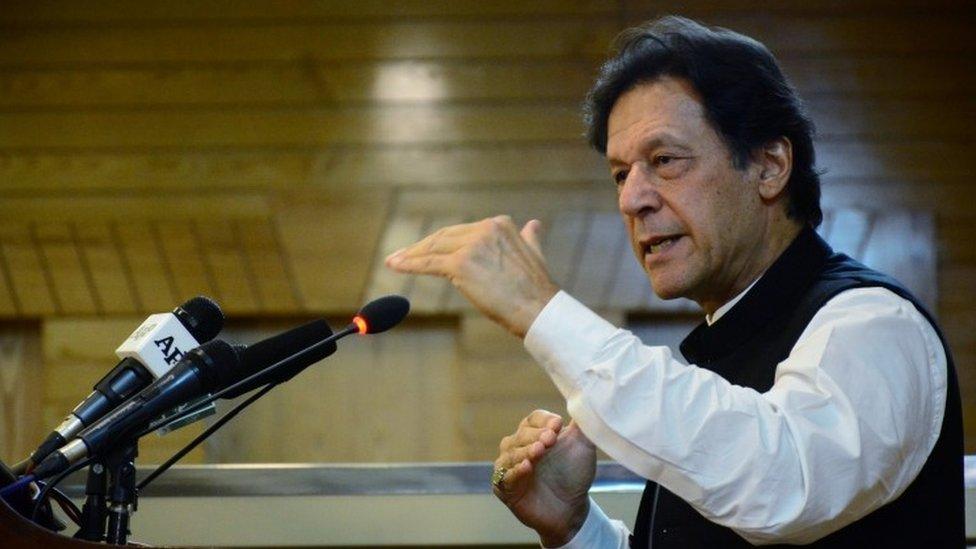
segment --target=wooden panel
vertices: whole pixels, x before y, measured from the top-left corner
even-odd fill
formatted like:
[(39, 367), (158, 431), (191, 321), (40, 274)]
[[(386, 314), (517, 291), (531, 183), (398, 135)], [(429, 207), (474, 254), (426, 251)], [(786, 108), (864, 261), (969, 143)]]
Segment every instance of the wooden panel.
[(38, 403), (43, 401), (42, 390), (42, 375), (38, 331), (36, 326), (6, 323), (0, 326), (0, 458), (10, 465), (27, 457), (44, 438), (46, 428), (38, 411)]
[(321, 145), (380, 144), (504, 141), (527, 141), (577, 139), (583, 129), (576, 104), (555, 104), (542, 106), (426, 106), (323, 109), (251, 110), (243, 117), (240, 111), (209, 112), (173, 110), (108, 113), (95, 112), (37, 113), (0, 113), (0, 125), (7, 130), (0, 135), (0, 148), (90, 148), (195, 147), (234, 146), (303, 147)]
[(214, 273), (215, 294), (228, 310), (245, 314), (255, 313), (258, 309), (256, 285), (253, 279), (253, 274), (246, 263), (246, 257), (242, 252), (242, 246), (235, 225), (231, 221), (215, 219), (202, 223), (194, 223), (192, 231), (199, 240), (200, 246), (198, 260), (205, 262), (210, 272)]
[[(615, 18), (588, 17), (571, 19), (449, 21), (420, 21), (383, 25), (353, 21), (340, 24), (312, 24), (302, 23), (234, 26), (118, 27), (10, 28), (0, 36), (0, 64), (13, 65), (37, 64), (165, 62), (337, 60), (389, 58), (495, 56), (531, 57), (577, 55), (601, 57), (621, 25)], [(759, 18), (751, 14), (708, 17), (708, 22), (732, 28), (761, 40), (775, 52), (889, 53), (922, 53), (953, 52), (962, 50), (970, 31), (967, 21), (923, 14), (906, 17), (875, 14), (802, 19), (772, 15)], [(634, 14), (631, 21), (636, 23), (648, 17)]]
[(30, 227), (26, 224), (7, 221), (0, 225), (0, 245), (13, 289), (19, 297), (22, 315), (35, 316), (54, 313), (57, 309), (55, 298), (51, 291), (51, 286), (42, 262), (42, 259), (32, 237)]
[[(604, 159), (579, 142), (546, 142), (540, 143), (455, 146), (341, 147), (318, 152), (287, 151), (254, 153), (240, 179), (225, 163), (228, 157), (222, 153), (120, 153), (78, 154), (68, 167), (57, 167), (66, 153), (36, 155), (32, 153), (8, 156), (9, 162), (0, 162), (0, 189), (8, 191), (135, 188), (147, 191), (213, 189), (288, 189), (300, 184), (346, 188), (351, 181), (359, 184), (441, 186), (505, 185), (521, 190), (528, 185), (606, 182), (607, 203), (613, 206), (612, 189)], [(818, 166), (826, 171), (822, 178), (826, 186), (839, 182), (849, 185), (863, 179), (893, 185), (894, 191), (877, 189), (895, 199), (903, 192), (923, 196), (937, 183), (959, 183), (972, 180), (972, 169), (965, 161), (975, 152), (969, 142), (919, 141), (911, 143), (847, 140), (818, 142)], [(222, 211), (244, 215), (266, 213), (265, 199), (249, 190), (215, 197), (200, 193), (188, 198), (182, 191), (166, 198), (165, 210), (154, 206), (160, 199), (150, 197), (56, 196), (40, 201), (34, 198), (13, 198), (0, 204), (0, 212), (18, 216), (31, 209), (36, 213), (55, 210), (73, 220), (120, 211), (116, 205), (123, 201), (134, 216), (185, 218), (213, 210), (210, 201), (219, 199)], [(185, 163), (197, 166), (188, 174), (184, 169)], [(925, 189), (904, 189), (924, 183)], [(124, 172), (119, 178), (112, 175), (114, 170)], [(52, 178), (46, 174), (64, 170)], [(233, 156), (247, 157), (242, 150)], [(262, 175), (247, 177), (248, 172)]]
[(198, 237), (198, 227), (193, 221), (169, 222), (153, 222), (152, 228), (158, 236), (163, 258), (172, 274), (178, 299), (187, 299), (196, 295), (212, 296), (219, 301), (221, 296), (216, 287), (214, 270), (207, 257), (202, 243)]
[(245, 221), (236, 221), (236, 228), (242, 243), (248, 269), (255, 283), (256, 299), (264, 311), (279, 313), (298, 311), (300, 301), (290, 273), (283, 260), (281, 247), (278, 241), (273, 227), (269, 221)]
[(325, 193), (297, 193), (284, 198), (278, 207), (282, 214), (275, 219), (276, 227), (283, 248), (282, 252), (302, 299), (302, 308), (319, 311), (356, 311), (362, 304), (372, 267), (369, 260), (379, 243), (391, 199), (390, 190), (373, 188), (362, 185), (355, 187), (344, 186), (343, 192)]
[(231, 0), (212, 0), (206, 3), (181, 1), (169, 2), (164, 6), (152, 2), (104, 1), (90, 5), (37, 3), (21, 0), (11, 0), (0, 14), (0, 23), (73, 22), (118, 22), (129, 23), (137, 21), (239, 21), (339, 19), (353, 19), (374, 18), (382, 20), (436, 16), (462, 17), (467, 16), (489, 17), (503, 15), (596, 14), (613, 13), (618, 8), (605, 2), (594, 0), (541, 0), (528, 3), (515, 0), (494, 0), (490, 2), (475, 0), (403, 0), (393, 3), (382, 0), (361, 0), (354, 2), (339, 0), (320, 0), (313, 2), (281, 2), (270, 0), (253, 1), (244, 4)]
[[(107, 196), (97, 193), (78, 195), (63, 193), (52, 196), (43, 195), (28, 197), (17, 196), (5, 197), (0, 203), (0, 218), (11, 221), (49, 219), (56, 215), (59, 220), (75, 222), (87, 222), (94, 219), (105, 220), (121, 220), (126, 224), (143, 224), (150, 220), (190, 220), (211, 217), (216, 210), (223, 215), (242, 218), (268, 216), (269, 210), (265, 196), (245, 192), (214, 195), (199, 193), (161, 194), (135, 197), (123, 196)], [(12, 229), (12, 234), (26, 234), (26, 230)]]
[(181, 299), (175, 294), (176, 290), (171, 268), (165, 260), (158, 235), (149, 224), (130, 224), (116, 223), (113, 228), (123, 249), (123, 259), (132, 277), (136, 291), (136, 299), (143, 311), (164, 311), (172, 309), (175, 303), (180, 303)]
[(96, 299), (92, 292), (93, 288), (87, 264), (83, 264), (73, 233), (72, 227), (63, 223), (41, 223), (36, 226), (36, 238), (44, 264), (50, 273), (52, 286), (62, 313), (70, 314), (97, 312)]
[[(591, 85), (595, 62), (567, 59), (545, 60), (471, 60), (462, 62), (414, 60), (371, 63), (311, 64), (300, 62), (282, 64), (130, 67), (8, 68), (0, 70), (0, 108), (109, 107), (223, 106), (229, 108), (282, 105), (311, 107), (376, 102), (506, 100), (517, 101), (545, 99), (578, 103)], [(976, 75), (966, 69), (965, 61), (957, 57), (902, 58), (894, 64), (889, 57), (816, 58), (783, 56), (781, 60), (786, 74), (807, 100), (822, 96), (863, 98), (948, 96), (965, 98), (976, 90)]]
[[(0, 126), (7, 130), (0, 134), (0, 148), (20, 149), (33, 148), (103, 148), (244, 147), (265, 146), (274, 148), (366, 144), (372, 145), (393, 144), (566, 141), (577, 142), (584, 129), (576, 102), (526, 106), (411, 106), (328, 109), (248, 110), (245, 117), (238, 110), (218, 111), (159, 110), (128, 112), (36, 112), (0, 113)], [(934, 103), (929, 100), (842, 100), (818, 98), (810, 101), (810, 109), (823, 139), (858, 136), (884, 140), (892, 135), (935, 139), (962, 138), (976, 121), (976, 112), (969, 107), (970, 99)], [(949, 112), (965, 114), (947, 118)]]
[(139, 310), (134, 297), (134, 284), (120, 255), (119, 244), (114, 237), (110, 225), (103, 221), (90, 220), (75, 226), (80, 255), (90, 270), (93, 295), (97, 297), (100, 312), (104, 314), (131, 314)]
[(129, 27), (88, 28), (80, 27), (24, 29), (10, 28), (0, 35), (0, 64), (22, 66), (26, 64), (124, 63), (141, 62), (174, 63), (228, 61), (310, 61), (392, 58), (490, 56), (558, 56), (589, 51), (591, 55), (604, 51), (617, 26), (606, 20), (545, 21), (502, 21), (417, 22), (402, 24), (377, 24), (354, 22), (314, 25), (300, 23), (229, 27), (195, 26), (134, 28)]

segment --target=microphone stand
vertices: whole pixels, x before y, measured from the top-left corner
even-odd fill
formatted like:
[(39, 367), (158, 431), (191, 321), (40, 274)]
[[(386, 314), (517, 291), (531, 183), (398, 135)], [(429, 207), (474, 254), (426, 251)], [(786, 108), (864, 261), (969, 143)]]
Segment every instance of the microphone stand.
[(80, 529), (75, 533), (74, 538), (88, 541), (101, 542), (105, 536), (107, 513), (106, 499), (108, 480), (104, 460), (95, 461), (89, 468), (86, 483), (86, 501), (82, 510)]
[(138, 455), (137, 440), (131, 440), (124, 444), (111, 449), (106, 453), (104, 462), (108, 472), (109, 485), (108, 530), (106, 538), (108, 544), (125, 545), (129, 534), (129, 520), (131, 516), (137, 509), (137, 499), (135, 459)]

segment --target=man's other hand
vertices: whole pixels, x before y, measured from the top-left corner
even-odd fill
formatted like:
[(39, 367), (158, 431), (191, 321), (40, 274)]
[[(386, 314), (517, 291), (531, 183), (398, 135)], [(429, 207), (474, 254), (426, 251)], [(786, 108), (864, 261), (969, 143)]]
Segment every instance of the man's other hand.
[(596, 467), (596, 449), (573, 422), (564, 428), (561, 416), (542, 410), (537, 410), (522, 420), (515, 433), (502, 439), (500, 446), (500, 454), (495, 463), (496, 468), (502, 467), (507, 470), (500, 482), (493, 487), (496, 496), (505, 503), (516, 517), (525, 525), (537, 531), (544, 546), (553, 547), (563, 545), (572, 539), (583, 525), (589, 510), (588, 491), (594, 479)]
[(455, 287), (485, 315), (522, 339), (534, 320), (558, 290), (549, 276), (539, 242), (540, 221), (530, 220), (520, 231), (508, 216), (500, 216), (473, 223), (451, 226), (439, 230), (413, 245), (395, 252), (385, 259), (387, 266), (399, 272), (442, 276), (450, 280)]

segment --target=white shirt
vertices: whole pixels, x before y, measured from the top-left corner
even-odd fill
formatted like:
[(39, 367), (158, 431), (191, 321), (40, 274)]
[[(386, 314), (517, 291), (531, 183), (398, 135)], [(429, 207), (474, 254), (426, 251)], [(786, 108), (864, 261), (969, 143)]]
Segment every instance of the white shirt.
[[(939, 436), (947, 397), (946, 355), (933, 328), (910, 302), (883, 288), (858, 288), (839, 293), (817, 312), (784, 361), (777, 366), (773, 388), (764, 393), (732, 384), (711, 371), (682, 363), (667, 347), (647, 347), (630, 332), (614, 327), (564, 292), (557, 293), (535, 320), (525, 338), (525, 347), (545, 369), (567, 401), (569, 412), (592, 442), (631, 471), (655, 481), (688, 502), (711, 521), (731, 528), (751, 543), (809, 543), (839, 529), (898, 497), (917, 476)], [(628, 532), (622, 522), (609, 520), (593, 501), (581, 531), (566, 547), (626, 547)], [(713, 314), (712, 322), (734, 305), (734, 301)]]

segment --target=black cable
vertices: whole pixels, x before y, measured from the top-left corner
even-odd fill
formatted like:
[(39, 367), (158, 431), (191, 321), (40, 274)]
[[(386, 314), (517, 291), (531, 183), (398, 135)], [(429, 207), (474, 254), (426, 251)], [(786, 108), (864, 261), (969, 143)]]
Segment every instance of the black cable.
[(137, 485), (137, 492), (143, 490), (147, 485), (164, 472), (184, 456), (245, 408), (259, 398), (275, 387), (278, 383), (270, 383), (256, 392), (225, 414), (183, 448), (158, 467)]
[(59, 505), (67, 517), (78, 526), (81, 527), (81, 510), (70, 499), (67, 495), (57, 488), (53, 488), (51, 491), (51, 496)]
[(31, 521), (35, 523), (38, 512), (46, 499), (49, 492), (59, 483), (72, 473), (90, 464), (94, 459), (90, 457), (80, 461), (69, 467), (64, 471), (57, 475), (48, 483), (44, 487), (39, 494), (34, 504), (31, 514)]

